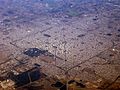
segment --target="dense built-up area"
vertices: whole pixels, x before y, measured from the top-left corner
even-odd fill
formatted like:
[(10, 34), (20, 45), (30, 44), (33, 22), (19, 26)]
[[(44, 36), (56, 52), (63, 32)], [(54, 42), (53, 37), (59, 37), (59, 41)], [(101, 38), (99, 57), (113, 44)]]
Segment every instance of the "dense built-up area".
[[(12, 72), (17, 75), (30, 69), (36, 66), (40, 66), (40, 72), (44, 73), (42, 80), (38, 81), (40, 88), (37, 88), (37, 90), (48, 90), (48, 88), (52, 90), (57, 89), (50, 85), (59, 80), (65, 81), (73, 80), (77, 80), (76, 82), (80, 82), (85, 84), (85, 89), (88, 88), (112, 88), (112, 84), (118, 83), (117, 84), (116, 88), (120, 88), (120, 82), (119, 78), (120, 74), (120, 0), (0, 0), (0, 70), (1, 82), (6, 76), (9, 77), (8, 73)], [(82, 88), (80, 86), (78, 90)], [(43, 83), (43, 86), (40, 84)], [(75, 87), (77, 87), (75, 83)]]

